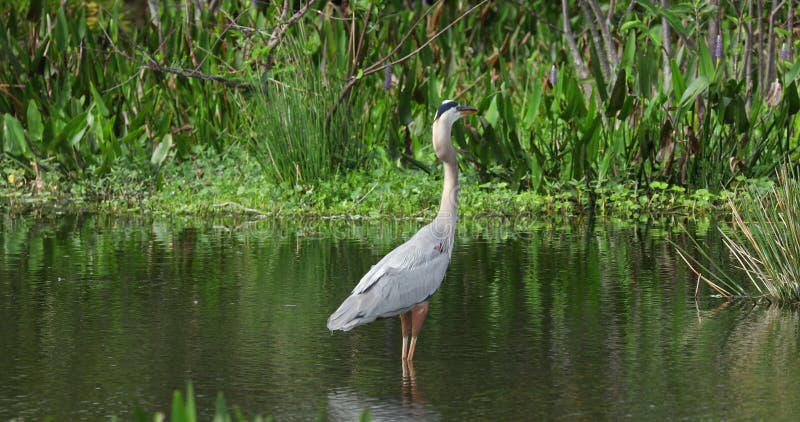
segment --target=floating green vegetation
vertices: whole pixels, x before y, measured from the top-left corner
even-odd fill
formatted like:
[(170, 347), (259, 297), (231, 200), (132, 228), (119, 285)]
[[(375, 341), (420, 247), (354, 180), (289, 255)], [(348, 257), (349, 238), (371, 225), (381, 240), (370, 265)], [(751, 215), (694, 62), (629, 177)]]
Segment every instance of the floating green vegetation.
[(734, 276), (730, 271), (715, 264), (701, 248), (696, 248), (700, 253), (701, 260), (678, 248), (681, 256), (700, 278), (720, 294), (729, 298), (738, 296), (762, 298), (784, 304), (800, 304), (800, 192), (795, 172), (784, 167), (778, 174), (778, 182), (764, 193), (754, 195), (750, 201), (727, 202), (733, 218), (731, 227), (720, 230), (725, 244), (738, 267), (744, 274), (744, 278)]
[[(23, 179), (23, 170), (13, 166), (0, 166), (0, 210), (15, 213), (52, 209), (68, 212), (91, 211), (118, 214), (140, 213), (177, 216), (241, 215), (255, 219), (292, 217), (363, 220), (392, 219), (431, 219), (435, 214), (442, 182), (440, 173), (429, 174), (421, 170), (381, 167), (334, 174), (326, 180), (314, 183), (274, 182), (262, 172), (256, 159), (240, 147), (228, 149), (222, 157), (211, 151), (194, 148), (191, 160), (178, 164), (167, 164), (158, 174), (118, 166), (97, 177), (78, 181), (70, 180), (57, 172), (42, 172), (33, 180)], [(688, 191), (683, 187), (660, 182), (642, 187), (634, 181), (623, 183), (547, 182), (537, 191), (515, 191), (504, 181), (483, 182), (474, 169), (466, 166), (461, 178), (460, 214), (467, 220), (486, 218), (510, 219), (517, 223), (530, 219), (566, 220), (595, 217), (625, 220), (663, 218), (704, 218), (717, 213), (729, 198), (736, 199), (738, 190), (765, 183), (760, 180), (742, 180), (736, 189), (715, 194), (703, 189)]]

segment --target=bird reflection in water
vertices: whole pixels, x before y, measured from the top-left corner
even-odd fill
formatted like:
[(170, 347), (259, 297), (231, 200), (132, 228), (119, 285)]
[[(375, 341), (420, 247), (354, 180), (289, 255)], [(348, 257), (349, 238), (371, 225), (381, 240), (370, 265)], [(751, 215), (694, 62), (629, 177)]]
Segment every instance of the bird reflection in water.
[(425, 399), (417, 383), (413, 362), (403, 360), (400, 397), (396, 400), (384, 397), (380, 398), (365, 396), (348, 387), (331, 391), (328, 395), (326, 420), (345, 421), (359, 420), (366, 410), (371, 421), (439, 421), (443, 418)]
[(402, 360), (402, 401), (404, 405), (413, 405), (416, 403), (426, 403), (426, 402), (417, 385), (415, 371), (413, 361)]

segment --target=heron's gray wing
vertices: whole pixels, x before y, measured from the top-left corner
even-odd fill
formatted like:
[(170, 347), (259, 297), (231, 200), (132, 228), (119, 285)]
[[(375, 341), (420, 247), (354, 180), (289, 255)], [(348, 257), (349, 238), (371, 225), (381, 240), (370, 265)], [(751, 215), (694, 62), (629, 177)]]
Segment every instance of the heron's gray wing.
[(332, 330), (338, 329), (347, 330), (382, 317), (390, 317), (403, 312), (428, 299), (440, 286), (450, 260), (449, 249), (451, 245), (449, 239), (439, 239), (427, 225), (413, 237), (389, 253), (375, 265), (371, 269), (361, 280), (351, 294), (331, 316), (328, 321), (328, 327)]
[(377, 279), (358, 295), (369, 296), (375, 300), (370, 313), (377, 318), (394, 316), (409, 309), (431, 297), (441, 284), (449, 263), (449, 256), (445, 253), (438, 253), (434, 255), (426, 253), (400, 263), (404, 265), (385, 267)]
[[(396, 276), (403, 273), (411, 273), (416, 274), (417, 269), (426, 267), (430, 264), (439, 264), (443, 260), (442, 277), (447, 267), (450, 255), (448, 250), (452, 244), (451, 240), (443, 239), (434, 233), (431, 225), (427, 225), (421, 229), (410, 239), (387, 254), (365, 274), (353, 290), (352, 294), (360, 294), (372, 288), (373, 284), (387, 276)], [(447, 259), (441, 260), (443, 254)]]

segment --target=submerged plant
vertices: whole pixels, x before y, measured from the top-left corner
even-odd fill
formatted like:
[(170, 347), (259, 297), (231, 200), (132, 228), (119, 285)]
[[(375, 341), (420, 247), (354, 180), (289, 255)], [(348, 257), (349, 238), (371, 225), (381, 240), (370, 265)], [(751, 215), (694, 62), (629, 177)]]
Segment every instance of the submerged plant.
[[(706, 266), (679, 248), (679, 254), (698, 276), (717, 292), (729, 298), (735, 296), (755, 296), (782, 303), (800, 303), (800, 193), (796, 173), (784, 167), (779, 173), (777, 182), (767, 192), (744, 205), (738, 205), (729, 198), (729, 205), (733, 219), (730, 234), (721, 229), (724, 243), (737, 265), (749, 281), (753, 289), (735, 279), (724, 269), (714, 264)], [(706, 254), (699, 248), (706, 261), (712, 262)]]

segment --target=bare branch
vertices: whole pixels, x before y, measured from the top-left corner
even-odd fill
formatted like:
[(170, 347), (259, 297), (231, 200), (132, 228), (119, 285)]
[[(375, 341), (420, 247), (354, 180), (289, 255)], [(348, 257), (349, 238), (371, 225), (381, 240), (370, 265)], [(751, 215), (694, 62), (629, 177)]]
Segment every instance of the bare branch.
[[(385, 63), (392, 54), (386, 56), (370, 66), (364, 69), (359, 78), (352, 76), (348, 79), (329, 115), (329, 121), (331, 115), (336, 112), (339, 106), (349, 95), (352, 89), (359, 80), (364, 77), (381, 71), (390, 66), (401, 63), (417, 55), (419, 52), (430, 44), (442, 34), (447, 31), (475, 10), (488, 2), (490, 0), (484, 0), (469, 9), (462, 14), (445, 27), (433, 35), (425, 42), (417, 48), (408, 54), (396, 60)], [(399, 45), (394, 48), (392, 52), (396, 52), (402, 45), (404, 38)]]
[(269, 51), (265, 62), (267, 63), (267, 68), (271, 68), (272, 59), (275, 48), (282, 40), (288, 28), (304, 16), (313, 2), (313, 0), (309, 0), (296, 12), (292, 16), (285, 20), (284, 19), (288, 12), (288, 1), (284, 2), (284, 7), (282, 11), (282, 22), (276, 26), (275, 30), (271, 34), (266, 46)]
[(606, 18), (607, 24), (609, 24), (610, 25), (613, 15), (616, 3), (615, 0), (610, 0), (608, 8), (608, 14)]
[(444, 28), (433, 35), (424, 43), (412, 52), (401, 58), (383, 65), (375, 64), (364, 70), (363, 75), (364, 76), (384, 70), (384, 68), (403, 62), (415, 56), (423, 49), (435, 40), (442, 34), (458, 23), (475, 10), (487, 3), (490, 0), (483, 0), (463, 13)]
[[(749, 113), (752, 97), (752, 88), (753, 84), (752, 80), (753, 72), (753, 22), (752, 24), (754, 9), (752, 0), (748, 0), (747, 11), (747, 21), (745, 25), (745, 38), (743, 52), (743, 61), (739, 77), (745, 79), (745, 107)], [(741, 14), (744, 14), (744, 7), (743, 5)]]
[(586, 1), (581, 0), (579, 3), (580, 7), (585, 19), (591, 35), (604, 78), (604, 82), (609, 82), (612, 77), (612, 70), (607, 55), (603, 53), (605, 49), (596, 24), (594, 19), (592, 19), (592, 14), (587, 5)]
[[(370, 5), (365, 16), (364, 20), (357, 44), (353, 60), (354, 69), (360, 61), (363, 54), (363, 47), (366, 36), (366, 32), (369, 25), (369, 21), (372, 13), (373, 7)], [(355, 19), (353, 22), (353, 27), (355, 27)]]
[(794, 55), (793, 52), (793, 35), (795, 22), (795, 9), (794, 0), (789, 0), (789, 10), (788, 14), (787, 23), (786, 23), (788, 35), (786, 43), (788, 55), (785, 59), (789, 61), (789, 62), (793, 62)]
[(773, 2), (773, 7), (769, 17), (769, 29), (767, 34), (768, 38), (767, 45), (767, 49), (766, 78), (763, 82), (763, 86), (768, 86), (776, 77), (776, 45), (774, 29), (775, 25), (775, 16), (782, 7), (785, 2), (785, 0), (778, 2)]
[(761, 1), (756, 1), (757, 9), (757, 20), (758, 24), (757, 29), (757, 38), (758, 66), (758, 81), (759, 89), (762, 94), (766, 93), (769, 86), (768, 78), (766, 80), (766, 69), (763, 58), (764, 53), (764, 39), (763, 16), (763, 7)]
[[(562, 0), (562, 8), (564, 31), (564, 35), (567, 41), (572, 57), (580, 79), (586, 80), (590, 77), (576, 43), (569, 19), (569, 15), (568, 0)], [(583, 86), (584, 94), (588, 101), (591, 96), (592, 89), (590, 84), (584, 82)]]
[(230, 79), (217, 75), (207, 74), (191, 69), (180, 68), (169, 66), (164, 66), (152, 60), (143, 66), (149, 70), (165, 73), (175, 74), (182, 77), (213, 81), (218, 82), (233, 88), (248, 88), (253, 86), (252, 84), (245, 82)]
[[(662, 26), (662, 34), (663, 56), (663, 76), (664, 92), (670, 92), (672, 87), (672, 76), (670, 62), (672, 55), (671, 29), (665, 16), (661, 16)], [(662, 7), (666, 9), (669, 7), (669, 0), (661, 0)]]
[[(609, 27), (609, 23), (610, 18), (606, 19), (603, 15), (597, 0), (585, 0), (591, 9), (594, 15), (605, 45), (605, 52), (612, 69), (619, 65), (619, 60), (616, 49), (616, 45)], [(609, 17), (611, 16), (612, 8), (609, 11)]]

